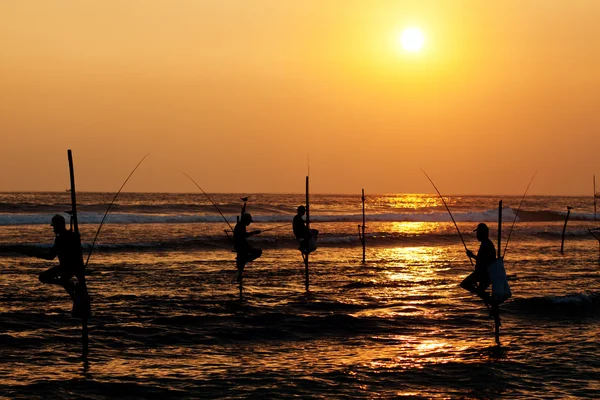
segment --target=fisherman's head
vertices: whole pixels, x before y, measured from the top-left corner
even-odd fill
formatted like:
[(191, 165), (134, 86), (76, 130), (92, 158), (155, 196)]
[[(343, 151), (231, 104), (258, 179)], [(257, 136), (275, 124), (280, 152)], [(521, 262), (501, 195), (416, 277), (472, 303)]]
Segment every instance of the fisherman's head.
[(476, 231), (477, 239), (480, 241), (489, 237), (489, 230), (488, 226), (484, 223), (479, 223), (477, 227), (474, 231), (475, 233)]
[(306, 210), (304, 206), (302, 205), (301, 205), (297, 207), (297, 211), (298, 215), (304, 215)]
[(242, 216), (242, 222), (246, 225), (250, 225), (253, 221), (252, 217), (250, 213), (244, 213)]
[(53, 228), (53, 231), (58, 234), (66, 230), (66, 223), (65, 219), (62, 215), (58, 214), (56, 214), (56, 215), (52, 217), (50, 226), (54, 227)]

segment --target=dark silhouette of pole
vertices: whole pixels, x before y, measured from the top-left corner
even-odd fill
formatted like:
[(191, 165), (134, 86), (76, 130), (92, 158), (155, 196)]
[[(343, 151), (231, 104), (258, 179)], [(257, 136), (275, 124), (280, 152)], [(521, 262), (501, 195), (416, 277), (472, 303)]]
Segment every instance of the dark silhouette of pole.
[[(309, 176), (306, 176), (306, 189), (305, 187), (306, 193), (306, 228), (310, 233), (310, 217), (309, 194)], [(305, 288), (308, 292), (309, 288), (309, 253), (308, 249), (310, 248), (310, 243), (307, 243), (307, 250), (305, 255), (303, 251), (303, 254), (302, 252), (305, 266)]]
[(589, 233), (596, 239), (598, 240), (599, 244), (599, 262), (600, 260), (600, 236), (598, 236), (593, 232), (595, 231), (599, 231), (600, 229), (600, 228), (588, 229)]
[(366, 252), (365, 231), (366, 224), (365, 211), (365, 200), (364, 189), (362, 189), (362, 198), (361, 196), (362, 204), (362, 225), (359, 225), (359, 236), (362, 246), (362, 263), (364, 264), (366, 261)]
[[(70, 149), (68, 151), (68, 158), (70, 174), (70, 180), (71, 188), (70, 192), (71, 196), (71, 217), (74, 231), (79, 241), (79, 247), (81, 247), (81, 243), (78, 225), (76, 205), (76, 194), (72, 153)], [(89, 345), (88, 323), (87, 318), (88, 318), (86, 310), (83, 310), (82, 315), (82, 359), (87, 360)], [(78, 282), (77, 293), (74, 295), (80, 297), (80, 303), (82, 298), (87, 297), (87, 291), (85, 279), (85, 271), (83, 271), (83, 282)], [(81, 261), (83, 268), (83, 257)], [(81, 307), (81, 304), (77, 305)]]
[[(492, 296), (491, 304), (492, 313), (494, 318), (495, 332), (495, 340), (498, 345), (500, 345), (500, 325), (499, 304), (495, 301)], [(498, 242), (497, 255), (499, 259), (501, 259), (501, 241), (502, 221), (502, 199), (499, 202), (499, 208), (498, 231)], [(493, 296), (493, 287), (492, 289), (492, 294)], [(501, 260), (497, 262), (502, 262)]]
[(501, 259), (501, 241), (502, 221), (502, 200), (500, 200), (499, 203), (499, 212), (498, 231), (498, 240), (497, 257)]
[(566, 215), (565, 222), (563, 227), (561, 245), (561, 251), (560, 249), (561, 254), (564, 254), (564, 247), (565, 233), (567, 224), (572, 207), (568, 206), (567, 205), (567, 210), (568, 210)]
[(597, 199), (596, 192), (595, 175), (593, 177), (593, 184), (594, 188), (593, 191), (594, 209), (594, 221), (597, 221), (596, 211), (597, 205), (596, 197)]
[[(240, 301), (243, 300), (243, 274), (238, 267), (238, 272), (239, 276), (238, 283), (239, 291)], [(241, 214), (242, 216), (245, 211), (246, 207), (246, 203), (244, 200), (244, 205), (243, 205)], [(236, 216), (236, 226), (240, 221), (240, 216)], [(237, 267), (237, 258), (236, 256), (236, 269)]]

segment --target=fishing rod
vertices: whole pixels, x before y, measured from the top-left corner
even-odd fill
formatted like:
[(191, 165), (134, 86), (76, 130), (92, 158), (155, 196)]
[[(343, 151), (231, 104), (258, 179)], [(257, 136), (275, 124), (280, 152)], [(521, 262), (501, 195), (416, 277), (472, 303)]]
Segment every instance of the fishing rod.
[(219, 213), (225, 221), (231, 230), (232, 231), (234, 230), (226, 218), (222, 213), (218, 207), (213, 201), (207, 193), (192, 179), (189, 175), (182, 171), (180, 172), (190, 179), (196, 186), (207, 198)]
[(284, 223), (286, 224), (281, 224), (274, 227), (265, 229), (261, 229), (261, 232), (264, 232), (281, 228), (285, 226), (289, 226), (289, 223)]
[(98, 228), (90, 249), (88, 256), (85, 263), (84, 268), (86, 268), (93, 251), (95, 244), (105, 220), (106, 220), (111, 209), (118, 196), (130, 178), (137, 169), (149, 154), (146, 154), (138, 163), (128, 176), (118, 191), (115, 195), (104, 215)]
[(503, 254), (502, 253), (502, 258), (504, 258), (513, 229), (525, 197), (528, 191), (531, 184), (537, 173), (537, 170), (533, 175), (530, 181), (522, 198), (516, 213), (511, 227), (509, 233)]
[[(441, 199), (453, 222), (455, 226), (461, 240), (466, 251), (468, 251), (468, 249), (466, 245), (462, 235), (452, 214), (443, 197), (432, 180), (422, 168), (421, 170), (425, 175), (433, 186), (436, 191)], [(470, 256), (469, 259), (471, 263), (473, 266), (473, 262)]]

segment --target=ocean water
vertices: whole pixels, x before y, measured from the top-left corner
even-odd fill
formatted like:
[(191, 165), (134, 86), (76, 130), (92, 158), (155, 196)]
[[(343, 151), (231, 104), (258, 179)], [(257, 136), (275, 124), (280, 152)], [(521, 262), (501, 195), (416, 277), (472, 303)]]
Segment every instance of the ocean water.
[[(362, 263), (362, 246), (357, 234), (362, 220), (360, 195), (312, 195), (311, 200), (311, 226), (319, 230), (319, 249), (310, 256), (309, 291), (305, 291), (305, 268), (290, 229), (295, 208), (304, 202), (304, 195), (252, 194), (247, 206), (255, 221), (250, 228), (265, 231), (251, 239), (264, 255), (246, 267), (242, 299), (235, 281), (235, 257), (225, 231), (230, 228), (203, 194), (121, 193), (100, 233), (87, 268), (93, 315), (89, 322), (89, 356), (81, 358), (81, 321), (70, 316), (71, 302), (60, 287), (41, 285), (36, 275), (57, 262), (22, 256), (19, 250), (50, 247), (54, 239), (49, 223), (51, 216), (69, 209), (69, 193), (58, 193), (0, 193), (0, 397), (13, 399), (236, 398), (598, 398), (600, 394), (600, 245), (587, 229), (598, 227), (591, 197), (526, 196), (504, 257), (513, 297), (501, 306), (501, 346), (494, 343), (493, 321), (481, 301), (457, 286), (472, 268), (456, 230), (438, 196), (422, 194), (368, 195), (366, 201), (366, 262)], [(497, 243), (498, 200), (503, 200), (502, 251), (521, 198), (508, 196), (449, 196), (445, 198), (471, 251), (479, 247), (473, 231), (479, 221), (488, 223), (492, 240)], [(78, 193), (80, 227), (85, 255), (114, 193)], [(232, 226), (241, 207), (240, 194), (210, 194)], [(559, 252), (567, 206), (573, 207), (565, 233), (564, 253)]]

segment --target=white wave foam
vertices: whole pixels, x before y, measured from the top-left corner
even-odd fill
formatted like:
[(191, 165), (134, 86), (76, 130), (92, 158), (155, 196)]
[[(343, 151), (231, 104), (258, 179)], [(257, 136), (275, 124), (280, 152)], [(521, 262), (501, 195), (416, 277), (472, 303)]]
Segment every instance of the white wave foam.
[[(219, 215), (175, 214), (127, 213), (114, 213), (107, 216), (106, 224), (145, 224), (218, 223), (223, 222), (223, 218)], [(388, 222), (451, 222), (448, 212), (432, 212), (430, 213), (392, 213), (370, 214), (366, 215), (367, 221)], [(53, 214), (38, 213), (34, 214), (0, 213), (0, 225), (26, 225), (49, 224)], [(479, 211), (477, 212), (457, 212), (452, 214), (457, 222), (480, 222), (484, 221), (491, 222), (497, 221), (498, 215), (497, 209)], [(311, 215), (311, 222), (362, 222), (362, 214), (315, 214)], [(253, 218), (255, 222), (278, 223), (291, 222), (293, 215), (268, 215), (254, 214)], [(79, 224), (100, 224), (104, 213), (83, 212), (78, 214)], [(504, 209), (503, 218), (507, 221), (514, 219), (514, 212), (510, 209)], [(233, 225), (236, 221), (236, 215), (226, 215), (228, 222)], [(69, 215), (65, 215), (67, 222)]]

